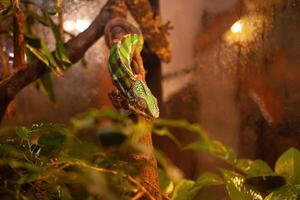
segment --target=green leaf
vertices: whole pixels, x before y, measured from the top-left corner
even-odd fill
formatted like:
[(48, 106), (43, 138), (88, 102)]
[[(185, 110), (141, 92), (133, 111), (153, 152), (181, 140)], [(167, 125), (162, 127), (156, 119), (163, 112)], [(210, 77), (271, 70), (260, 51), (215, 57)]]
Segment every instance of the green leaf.
[[(11, 144), (12, 145), (8, 144), (0, 144), (0, 157), (8, 157), (8, 156), (21, 159), (24, 157), (24, 152), (18, 148), (18, 146)], [(0, 166), (2, 164), (4, 164), (0, 162)]]
[(44, 13), (49, 23), (53, 33), (56, 41), (56, 45), (55, 58), (59, 61), (62, 66), (62, 69), (65, 70), (69, 67), (70, 67), (72, 63), (70, 61), (64, 46), (60, 32), (59, 28), (54, 22), (50, 16), (46, 13)]
[(21, 184), (33, 182), (37, 180), (41, 175), (40, 173), (30, 172), (32, 173), (29, 173), (22, 175), (18, 181), (18, 184)]
[(267, 163), (261, 160), (256, 160), (242, 159), (238, 159), (235, 165), (236, 168), (240, 170), (247, 175), (247, 177), (255, 176), (259, 176), (272, 175), (275, 173), (273, 171)]
[(55, 131), (60, 132), (66, 134), (67, 130), (62, 126), (60, 124), (52, 123), (38, 123), (36, 124), (32, 124), (31, 128), (30, 129), (31, 132), (36, 132), (45, 130), (48, 131)]
[(45, 64), (46, 64), (47, 67), (57, 75), (61, 75), (62, 74), (61, 70), (58, 65), (54, 57), (50, 51), (45, 40), (42, 39), (33, 35), (27, 34), (26, 33), (25, 38), (27, 43), (26, 46), (30, 52), (34, 55)]
[(68, 57), (67, 53), (64, 46), (62, 42), (57, 42), (56, 45), (55, 57), (62, 63), (63, 67), (64, 71), (65, 70), (69, 67), (70, 67), (72, 63), (71, 62)]
[[(13, 11), (11, 1), (9, 0), (1, 0), (0, 3), (0, 22), (4, 21), (5, 20), (11, 16), (13, 15)], [(2, 31), (6, 30), (5, 29), (4, 30), (2, 26), (1, 29), (2, 27)]]
[(300, 153), (297, 149), (293, 148), (290, 148), (280, 156), (275, 165), (275, 172), (286, 177), (289, 182), (293, 183), (300, 180)]
[(54, 91), (52, 81), (50, 74), (47, 74), (43, 75), (40, 79), (41, 84), (43, 87), (44, 91), (47, 95), (51, 101), (51, 102), (56, 103), (56, 100)]
[(59, 132), (55, 131), (56, 132), (50, 132), (47, 134), (42, 135), (38, 140), (38, 143), (41, 147), (41, 153), (47, 155), (55, 153), (60, 150), (65, 142), (66, 138), (67, 137)]
[(191, 132), (196, 133), (203, 139), (207, 139), (208, 137), (207, 133), (203, 130), (202, 126), (198, 124), (192, 124), (188, 122), (185, 120), (175, 120), (159, 118), (157, 119), (155, 119), (153, 123), (156, 126), (164, 126), (180, 128), (185, 129)]
[(285, 186), (280, 188), (274, 191), (267, 196), (264, 200), (299, 200), (300, 196), (300, 185), (287, 185)]
[(171, 199), (174, 200), (191, 200), (197, 195), (197, 191), (193, 190), (195, 183), (195, 182), (191, 180), (183, 179), (176, 185), (173, 195)]
[(207, 139), (201, 139), (187, 146), (187, 149), (189, 149), (202, 152), (211, 154), (212, 155), (219, 158), (228, 163), (233, 165), (236, 161), (236, 156), (232, 148), (230, 148), (222, 144), (220, 141)]
[(43, 52), (49, 61), (51, 69), (50, 67), (50, 69), (56, 73), (56, 75), (60, 75), (62, 74), (61, 70), (58, 65), (53, 55), (50, 51), (47, 45), (46, 41), (42, 40), (41, 41), (41, 47), (43, 51)]
[(19, 160), (12, 159), (8, 161), (9, 165), (13, 168), (22, 168), (27, 170), (31, 172), (40, 172), (42, 171), (42, 167), (38, 166), (26, 161), (27, 162)]
[(160, 169), (158, 169), (159, 180), (160, 186), (160, 190), (163, 194), (167, 194), (167, 195), (173, 192), (174, 188), (174, 184), (164, 171)]
[(30, 13), (30, 16), (34, 17), (32, 18), (34, 19), (41, 24), (45, 26), (49, 27), (50, 25), (46, 17), (44, 16), (42, 16), (36, 13)]
[(29, 141), (30, 137), (31, 134), (29, 129), (23, 126), (21, 127), (16, 127), (16, 132), (17, 134), (22, 140)]
[(28, 44), (26, 44), (26, 48), (32, 53), (40, 60), (49, 67), (49, 62), (46, 56), (39, 50), (33, 47)]
[(169, 138), (179, 147), (183, 146), (181, 144), (175, 136), (166, 128), (162, 128), (160, 129), (154, 128), (153, 131), (153, 133), (159, 136), (165, 136)]
[(172, 163), (169, 158), (165, 155), (163, 154), (165, 153), (158, 151), (160, 150), (155, 149), (155, 156), (158, 162), (162, 167), (168, 176), (173, 182), (177, 182), (181, 180), (183, 176), (182, 172), (174, 165)]
[(201, 187), (209, 185), (220, 185), (224, 184), (224, 182), (222, 178), (218, 175), (213, 173), (207, 172), (202, 174), (201, 175), (201, 176), (197, 178), (196, 182), (195, 187)]
[(9, 13), (12, 8), (12, 6), (10, 0), (1, 0), (0, 5), (0, 21), (4, 20), (4, 19), (10, 15), (10, 13)]
[(223, 169), (224, 170), (221, 170), (222, 173), (226, 183), (226, 187), (229, 194), (231, 198), (231, 200), (263, 200), (263, 195), (258, 192), (248, 187), (244, 184), (245, 180), (243, 176), (239, 174), (232, 171)]
[(266, 193), (267, 192), (275, 189), (281, 187), (286, 184), (286, 181), (284, 177), (280, 176), (273, 175), (270, 175), (266, 176), (255, 176), (247, 178), (246, 177), (245, 184), (249, 186), (250, 186), (256, 190), (262, 192)]
[(40, 38), (36, 36), (31, 34), (25, 33), (24, 37), (27, 44), (35, 48), (40, 49), (41, 47), (41, 38)]
[(204, 187), (204, 186), (219, 185), (223, 184), (223, 179), (216, 174), (212, 173), (204, 173), (195, 181), (193, 181), (184, 179), (182, 180), (176, 185), (172, 199), (173, 200), (191, 200), (199, 193), (200, 189)]
[(87, 115), (82, 116), (82, 115), (80, 116), (71, 118), (71, 123), (75, 130), (75, 131), (79, 131), (85, 129), (91, 128), (95, 125), (97, 121), (97, 117), (91, 114), (92, 115), (85, 114)]

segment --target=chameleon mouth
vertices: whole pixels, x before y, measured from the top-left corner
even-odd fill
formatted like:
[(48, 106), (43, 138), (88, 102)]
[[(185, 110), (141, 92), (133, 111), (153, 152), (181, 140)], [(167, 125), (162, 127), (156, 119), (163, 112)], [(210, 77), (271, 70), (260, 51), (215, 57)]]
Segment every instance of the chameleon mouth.
[(159, 116), (159, 111), (158, 111), (154, 113), (152, 113), (152, 114), (154, 118), (158, 118)]

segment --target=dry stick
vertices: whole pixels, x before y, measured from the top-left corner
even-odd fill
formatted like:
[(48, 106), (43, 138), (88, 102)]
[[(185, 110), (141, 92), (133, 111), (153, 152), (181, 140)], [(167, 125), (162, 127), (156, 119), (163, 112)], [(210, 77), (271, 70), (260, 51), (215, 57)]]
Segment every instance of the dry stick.
[[(123, 2), (118, 0), (109, 0), (95, 19), (92, 23), (86, 30), (70, 40), (65, 44), (66, 51), (72, 63), (75, 63), (82, 58), (85, 52), (103, 35), (104, 31), (104, 27), (107, 22), (111, 19), (118, 16), (122, 16), (126, 15), (127, 9)], [(6, 110), (8, 103), (14, 98), (16, 94), (20, 91), (26, 86), (33, 82), (46, 73), (50, 72), (46, 65), (42, 62), (36, 59), (25, 68), (15, 72), (5, 79), (0, 82), (0, 119), (2, 119)]]
[(19, 0), (15, 0), (14, 5), (13, 27), (14, 50), (14, 56), (13, 67), (17, 72), (17, 70), (26, 68), (25, 55), (25, 43), (24, 39), (25, 21), (25, 17), (23, 12), (21, 11), (19, 3)]
[[(58, 169), (62, 170), (64, 168), (71, 166), (75, 166), (90, 169), (99, 172), (103, 173), (107, 173), (110, 174), (115, 175), (119, 174), (119, 172), (114, 170), (103, 168), (102, 168), (91, 166), (83, 162), (78, 162), (74, 163), (67, 163), (63, 165), (63, 166)], [(150, 200), (156, 200), (146, 188), (137, 180), (133, 177), (127, 174), (122, 174), (122, 177), (126, 179), (132, 183), (139, 187), (140, 190), (148, 196)]]
[(10, 72), (9, 67), (9, 56), (3, 51), (3, 47), (0, 41), (0, 58), (2, 70), (2, 72), (0, 76), (0, 80), (6, 78), (8, 75), (9, 77)]
[(144, 194), (144, 192), (142, 191), (141, 191), (137, 192), (137, 194), (132, 198), (130, 199), (133, 200), (137, 200), (141, 198)]

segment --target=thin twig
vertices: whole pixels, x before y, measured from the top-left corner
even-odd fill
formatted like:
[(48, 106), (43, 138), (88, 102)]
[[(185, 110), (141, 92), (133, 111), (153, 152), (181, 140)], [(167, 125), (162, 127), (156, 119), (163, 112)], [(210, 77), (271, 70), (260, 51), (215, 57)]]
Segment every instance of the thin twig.
[(140, 192), (137, 192), (135, 196), (132, 198), (130, 199), (133, 200), (137, 200), (141, 198), (144, 194), (144, 192), (142, 191), (138, 191)]
[(8, 60), (9, 62), (9, 57), (6, 53), (6, 52), (3, 51), (3, 47), (0, 41), (0, 60), (2, 68), (2, 72), (0, 76), (0, 79), (6, 78), (10, 74), (9, 65)]
[(13, 5), (14, 7), (13, 27), (14, 50), (14, 59), (13, 66), (15, 70), (18, 70), (23, 69), (26, 67), (25, 54), (25, 43), (24, 39), (25, 23), (25, 17), (23, 12), (20, 8), (20, 4), (19, 0), (15, 0)]
[[(62, 162), (63, 166), (59, 168), (62, 169), (70, 166), (74, 166), (81, 167), (93, 170), (98, 172), (112, 174), (112, 175), (116, 175), (120, 173), (119, 172), (114, 170), (103, 168), (95, 167), (87, 164), (83, 162), (69, 162), (67, 163), (63, 163)], [(150, 199), (151, 200), (155, 200), (155, 199), (143, 185), (137, 180), (133, 177), (127, 174), (122, 174), (122, 177), (126, 179), (140, 188), (141, 191), (147, 195)]]

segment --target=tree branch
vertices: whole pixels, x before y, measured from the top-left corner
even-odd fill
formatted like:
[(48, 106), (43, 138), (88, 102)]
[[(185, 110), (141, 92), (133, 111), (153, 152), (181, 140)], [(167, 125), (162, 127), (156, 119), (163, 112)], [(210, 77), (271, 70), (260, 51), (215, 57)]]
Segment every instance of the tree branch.
[[(157, 167), (157, 162), (153, 152), (154, 150), (152, 142), (151, 129), (149, 125), (149, 121), (142, 116), (140, 116), (137, 114), (132, 115), (133, 120), (137, 123), (141, 123), (150, 128), (145, 128), (140, 131), (141, 136), (138, 141), (133, 142), (145, 147), (149, 149), (149, 153), (141, 152), (128, 152), (124, 159), (130, 162), (135, 166), (139, 176), (141, 180), (141, 183), (154, 198), (156, 200), (161, 200), (161, 195), (159, 185), (159, 181)], [(136, 27), (126, 21), (126, 19), (119, 19), (115, 21), (111, 21), (106, 27), (105, 30), (105, 34), (107, 46), (111, 47), (114, 41), (120, 41), (126, 34), (139, 32)], [(114, 99), (112, 97), (112, 103), (118, 111), (120, 109), (119, 105), (114, 103)], [(142, 194), (141, 200), (148, 200), (149, 198)], [(148, 67), (151, 69), (158, 67), (152, 65)], [(156, 56), (154, 57), (160, 62)], [(126, 107), (123, 109), (127, 109)]]
[(152, 8), (159, 5), (157, 0), (156, 5), (151, 5), (149, 0), (125, 0), (127, 6), (132, 15), (139, 25), (143, 33), (143, 35), (148, 44), (150, 50), (159, 57), (159, 59), (165, 62), (169, 62), (171, 58), (171, 45), (167, 37), (168, 33), (168, 30), (172, 28), (168, 22), (164, 26), (161, 22), (160, 16), (158, 14), (158, 8), (153, 10)]
[[(83, 57), (85, 52), (104, 34), (104, 28), (106, 23), (111, 19), (115, 17), (124, 17), (127, 12), (126, 6), (122, 0), (109, 0), (100, 12), (92, 23), (86, 30), (70, 40), (65, 44), (66, 51), (72, 63), (75, 63)], [(28, 65), (26, 69), (22, 69), (12, 74), (2, 81), (0, 83), (0, 120), (2, 120), (6, 110), (7, 106), (11, 100), (13, 100), (17, 93), (23, 89), (26, 86), (33, 82), (46, 73), (50, 72), (46, 65), (42, 62), (38, 60), (34, 60), (31, 64)]]

